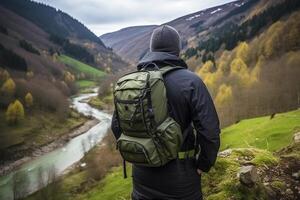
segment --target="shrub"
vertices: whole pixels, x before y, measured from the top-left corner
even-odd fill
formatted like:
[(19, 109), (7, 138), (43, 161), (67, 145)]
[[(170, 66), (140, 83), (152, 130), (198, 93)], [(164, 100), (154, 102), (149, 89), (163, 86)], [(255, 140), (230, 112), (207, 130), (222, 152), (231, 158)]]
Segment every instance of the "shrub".
[(120, 155), (118, 151), (115, 149), (116, 143), (115, 145), (115, 140), (113, 136), (112, 132), (109, 132), (107, 136), (105, 137), (103, 143), (105, 144), (95, 151), (95, 154), (98, 155), (93, 158), (87, 160), (88, 172), (89, 176), (94, 180), (98, 180), (102, 179), (111, 168), (120, 165), (122, 160)]
[(69, 103), (67, 98), (54, 84), (49, 81), (44, 77), (40, 76), (35, 76), (35, 77), (28, 81), (21, 79), (16, 80), (17, 88), (16, 92), (16, 96), (20, 97), (24, 97), (27, 93), (29, 91), (34, 98), (35, 106), (39, 107), (40, 109), (44, 109), (49, 111), (52, 112), (56, 112), (58, 118), (62, 119), (62, 120), (67, 118), (69, 111)]
[(26, 107), (28, 107), (28, 108), (33, 106), (33, 95), (32, 97), (31, 93), (28, 92), (25, 96), (25, 99)]
[(15, 102), (14, 103), (10, 103), (7, 109), (6, 114), (6, 119), (9, 124), (15, 124), (19, 122), (23, 119), (24, 119), (25, 114), (23, 105), (22, 104), (19, 100), (15, 100)]
[(15, 91), (16, 86), (14, 81), (12, 81), (14, 80), (10, 78), (8, 79), (4, 82), (4, 83), (1, 88), (1, 92), (2, 92), (9, 95), (13, 95)]

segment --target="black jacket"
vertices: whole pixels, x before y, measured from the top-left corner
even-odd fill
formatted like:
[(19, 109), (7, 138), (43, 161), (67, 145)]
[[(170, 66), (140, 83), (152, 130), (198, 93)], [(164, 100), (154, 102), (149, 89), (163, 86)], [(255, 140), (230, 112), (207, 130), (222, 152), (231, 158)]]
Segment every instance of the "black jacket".
[[(165, 83), (172, 117), (180, 124), (182, 130), (190, 130), (185, 132), (183, 137), (186, 138), (185, 142), (182, 147), (182, 150), (194, 149), (195, 138), (192, 129), (188, 129), (192, 122), (197, 132), (197, 139), (196, 144), (201, 146), (201, 152), (196, 162), (192, 160), (186, 161), (184, 165), (182, 160), (178, 160), (172, 161), (163, 167), (157, 168), (151, 168), (136, 166), (133, 167), (133, 187), (134, 185), (133, 196), (137, 199), (193, 199), (201, 199), (200, 184), (200, 179), (195, 170), (198, 168), (207, 173), (215, 162), (220, 144), (220, 140), (219, 135), (220, 131), (219, 126), (219, 120), (213, 102), (205, 85), (199, 77), (192, 72), (188, 70), (185, 62), (176, 56), (167, 53), (159, 52), (150, 52), (139, 62), (138, 69), (149, 63), (153, 62), (160, 67), (168, 65), (180, 66), (186, 68), (173, 71), (165, 75)], [(120, 130), (114, 114), (112, 122), (112, 129), (117, 139), (120, 135)]]

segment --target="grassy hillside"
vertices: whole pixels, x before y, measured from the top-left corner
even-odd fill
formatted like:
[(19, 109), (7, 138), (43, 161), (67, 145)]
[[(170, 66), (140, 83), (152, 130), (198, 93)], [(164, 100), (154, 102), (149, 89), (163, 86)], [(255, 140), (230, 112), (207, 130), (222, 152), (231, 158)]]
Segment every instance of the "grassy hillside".
[(238, 123), (223, 129), (222, 132), (221, 150), (229, 148), (252, 147), (274, 151), (278, 150), (286, 146), (291, 142), (293, 135), (296, 130), (300, 130), (300, 110), (296, 110), (286, 113), (276, 114), (274, 118), (270, 120), (270, 116), (266, 116), (262, 117), (245, 120), (243, 120)]
[(74, 70), (79, 73), (81, 73), (81, 72), (95, 79), (98, 78), (103, 77), (105, 74), (106, 73), (102, 71), (95, 68), (91, 66), (81, 62), (77, 60), (72, 58), (65, 55), (61, 55), (60, 57), (59, 55), (59, 60), (65, 64), (69, 66)]

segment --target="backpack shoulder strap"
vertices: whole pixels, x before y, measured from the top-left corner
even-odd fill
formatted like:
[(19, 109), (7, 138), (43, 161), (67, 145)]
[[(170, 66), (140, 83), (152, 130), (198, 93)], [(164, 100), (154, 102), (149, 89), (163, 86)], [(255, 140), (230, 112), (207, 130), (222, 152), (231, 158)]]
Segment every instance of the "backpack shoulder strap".
[(166, 66), (164, 67), (163, 67), (159, 69), (163, 75), (165, 75), (170, 72), (173, 71), (180, 69), (186, 69), (184, 67), (176, 66)]

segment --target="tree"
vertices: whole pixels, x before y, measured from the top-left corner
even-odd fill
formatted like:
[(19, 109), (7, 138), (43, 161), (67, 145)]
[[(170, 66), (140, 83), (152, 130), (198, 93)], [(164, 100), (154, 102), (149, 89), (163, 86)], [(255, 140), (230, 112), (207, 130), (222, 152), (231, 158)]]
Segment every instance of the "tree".
[(236, 57), (239, 58), (240, 58), (247, 63), (249, 51), (249, 47), (247, 43), (245, 42), (241, 42), (236, 49)]
[(200, 69), (199, 71), (198, 69), (198, 75), (199, 75), (204, 78), (206, 75), (212, 72), (213, 72), (214, 68), (214, 63), (210, 60), (208, 60)]
[(239, 58), (237, 58), (233, 60), (230, 65), (230, 73), (231, 77), (236, 78), (237, 78), (238, 82), (244, 85), (247, 85), (249, 82), (250, 76), (248, 71), (248, 67), (247, 66), (243, 60)]
[(13, 79), (10, 78), (6, 80), (2, 86), (1, 91), (4, 93), (11, 95), (13, 95), (15, 91), (15, 86), (16, 88), (15, 81), (14, 83)]
[(1, 69), (0, 74), (0, 81), (2, 82), (3, 80), (3, 82), (7, 80), (10, 76), (9, 72), (7, 70), (3, 70), (3, 72)]
[(33, 97), (29, 91), (25, 96), (25, 99), (26, 107), (30, 108), (28, 107), (32, 107), (33, 103)]
[(34, 74), (33, 71), (28, 71), (26, 74), (27, 79), (29, 79), (33, 78)]
[(6, 114), (6, 121), (10, 124), (15, 124), (19, 122), (23, 119), (24, 119), (25, 114), (23, 105), (22, 104), (19, 100), (15, 100), (15, 102), (14, 103), (10, 103), (7, 109)]
[(68, 71), (67, 70), (64, 74), (64, 81), (68, 84), (69, 84), (75, 81), (75, 76)]
[(231, 86), (225, 85), (227, 84), (222, 84), (219, 89), (218, 92), (217, 97), (216, 95), (215, 101), (218, 106), (221, 106), (225, 104), (226, 103), (230, 102), (232, 98), (232, 94), (233, 95)]

